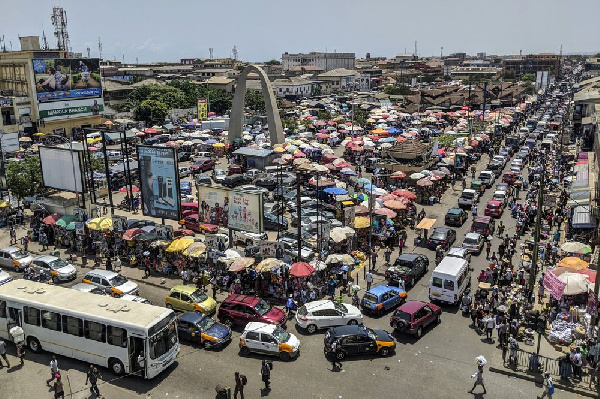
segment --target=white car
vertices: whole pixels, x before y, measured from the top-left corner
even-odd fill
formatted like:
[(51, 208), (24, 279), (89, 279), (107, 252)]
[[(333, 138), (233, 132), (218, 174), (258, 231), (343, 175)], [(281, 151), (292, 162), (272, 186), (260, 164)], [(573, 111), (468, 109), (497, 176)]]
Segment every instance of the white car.
[(502, 203), (505, 205), (506, 205), (508, 201), (508, 197), (506, 191), (496, 191), (493, 193), (492, 200), (501, 202)]
[(188, 167), (180, 166), (179, 169), (179, 175), (182, 179), (183, 178), (187, 177), (191, 175), (191, 171)]
[(254, 352), (278, 356), (284, 361), (290, 360), (290, 358), (296, 357), (299, 353), (300, 340), (294, 334), (290, 333), (278, 326), (259, 322), (249, 322), (246, 326), (240, 338), (240, 354), (245, 355)]
[(322, 329), (349, 324), (353, 325), (362, 324), (363, 316), (358, 308), (349, 304), (342, 304), (329, 300), (318, 300), (309, 302), (299, 308), (296, 314), (296, 322), (298, 326), (304, 329), (311, 334), (315, 333), (318, 329)]
[(9, 282), (13, 280), (11, 276), (6, 272), (0, 269), (0, 285), (2, 285)]
[(33, 259), (30, 265), (35, 271), (46, 273), (52, 276), (53, 283), (57, 283), (60, 281), (67, 281), (75, 279), (77, 275), (77, 269), (71, 264), (55, 256), (47, 255), (42, 255)]
[(260, 242), (268, 240), (268, 237), (266, 233), (255, 233), (238, 230), (234, 230), (232, 233), (233, 239), (239, 243), (242, 243), (246, 245), (260, 245)]

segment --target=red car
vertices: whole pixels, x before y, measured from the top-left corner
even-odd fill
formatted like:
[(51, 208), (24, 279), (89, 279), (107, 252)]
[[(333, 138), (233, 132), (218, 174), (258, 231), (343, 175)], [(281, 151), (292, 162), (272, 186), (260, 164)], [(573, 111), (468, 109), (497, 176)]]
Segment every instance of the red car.
[(493, 201), (488, 201), (484, 213), (485, 216), (489, 216), (498, 218), (502, 216), (503, 210), (503, 204), (499, 201), (491, 200)]
[(502, 178), (502, 182), (509, 184), (514, 184), (517, 178), (517, 174), (515, 172), (509, 171), (504, 173)]
[(216, 163), (214, 159), (208, 158), (199, 158), (195, 163), (190, 166), (190, 170), (195, 174), (209, 170), (214, 169)]
[(280, 308), (273, 307), (260, 297), (251, 296), (236, 294), (230, 294), (220, 306), (218, 312), (218, 319), (224, 324), (228, 326), (235, 324), (244, 326), (250, 322), (260, 322), (279, 325), (284, 328), (287, 321), (287, 316)]
[(406, 302), (395, 310), (390, 319), (390, 326), (395, 330), (415, 335), (417, 337), (421, 337), (424, 329), (429, 325), (434, 323), (438, 325), (441, 321), (441, 308), (434, 304), (426, 302), (412, 300)]

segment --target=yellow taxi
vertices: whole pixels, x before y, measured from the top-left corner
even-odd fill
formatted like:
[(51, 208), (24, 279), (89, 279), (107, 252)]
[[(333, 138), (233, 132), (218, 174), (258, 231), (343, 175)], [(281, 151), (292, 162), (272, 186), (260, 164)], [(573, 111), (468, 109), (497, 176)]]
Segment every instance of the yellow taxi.
[(192, 285), (177, 285), (172, 288), (165, 299), (165, 304), (167, 308), (173, 309), (184, 312), (192, 311), (200, 313), (204, 315), (210, 315), (216, 312), (216, 301), (201, 290)]

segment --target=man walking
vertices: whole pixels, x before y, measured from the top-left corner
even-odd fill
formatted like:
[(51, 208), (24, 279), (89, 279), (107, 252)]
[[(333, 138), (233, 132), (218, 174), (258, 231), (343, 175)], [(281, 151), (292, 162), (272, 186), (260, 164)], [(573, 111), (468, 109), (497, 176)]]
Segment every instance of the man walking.
[[(0, 355), (7, 365), (7, 367), (10, 367), (10, 364), (7, 358), (6, 353), (6, 345), (5, 341), (1, 338), (0, 339)], [(1, 360), (0, 363), (0, 368), (4, 367), (3, 366)]]
[(467, 392), (471, 394), (476, 387), (478, 386), (476, 385), (481, 385), (484, 390), (483, 394), (485, 395), (486, 393), (486, 389), (484, 385), (483, 376), (483, 365), (478, 365), (478, 369), (476, 373), (471, 376), (476, 379), (473, 388)]
[(549, 373), (545, 371), (544, 375), (544, 379), (543, 383), (544, 391), (542, 395), (543, 396), (537, 396), (537, 399), (542, 399), (546, 397), (550, 399), (552, 399), (552, 398), (554, 391), (554, 385)]
[(272, 369), (272, 362), (263, 359), (262, 364), (261, 371), (262, 381), (264, 382), (265, 386), (265, 390), (270, 390), (270, 373)]
[(369, 269), (366, 274), (366, 283), (367, 287), (366, 288), (367, 291), (371, 289), (371, 287), (373, 280), (373, 275), (371, 271)]
[(241, 374), (240, 374), (237, 370), (234, 375), (235, 375), (235, 384), (234, 395), (234, 399), (237, 399), (238, 395), (238, 393), (240, 393), (240, 399), (244, 399), (244, 381)]
[(492, 335), (495, 325), (495, 318), (490, 314), (488, 318), (486, 320), (486, 338), (491, 341), (492, 341)]
[(87, 373), (85, 385), (89, 382), (90, 384), (90, 391), (91, 393), (96, 395), (97, 398), (101, 397), (99, 390), (97, 386), (97, 382), (100, 377), (98, 371), (95, 366), (91, 365)]
[(59, 374), (58, 363), (55, 355), (53, 355), (50, 364), (51, 378), (45, 383), (49, 386), (50, 386), (50, 382), (54, 381), (57, 376), (58, 372)]
[(342, 369), (342, 363), (337, 360), (338, 345), (337, 340), (334, 340), (331, 345), (330, 348), (329, 354), (331, 357), (332, 367), (332, 371), (335, 371), (339, 369)]

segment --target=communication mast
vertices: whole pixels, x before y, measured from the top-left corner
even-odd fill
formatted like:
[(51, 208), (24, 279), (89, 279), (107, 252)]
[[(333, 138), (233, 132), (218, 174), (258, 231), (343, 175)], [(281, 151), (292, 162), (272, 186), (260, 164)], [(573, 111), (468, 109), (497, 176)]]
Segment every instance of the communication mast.
[(100, 37), (99, 36), (98, 41), (99, 57), (101, 61), (102, 59), (102, 44), (100, 38)]
[(88, 45), (86, 49), (87, 51), (87, 58), (90, 58), (90, 48)]
[(48, 50), (49, 48), (49, 47), (45, 33), (45, 31), (43, 31), (42, 38), (42, 49), (44, 50)]
[(211, 48), (209, 48), (209, 56), (210, 60), (214, 60), (214, 50), (211, 46)]
[(234, 46), (232, 50), (232, 59), (235, 61), (237, 61), (238, 55), (238, 51), (235, 45)]
[(70, 41), (67, 29), (67, 15), (65, 10), (61, 7), (53, 7), (52, 22), (55, 29), (54, 34), (57, 39), (57, 45), (59, 50), (70, 51)]

